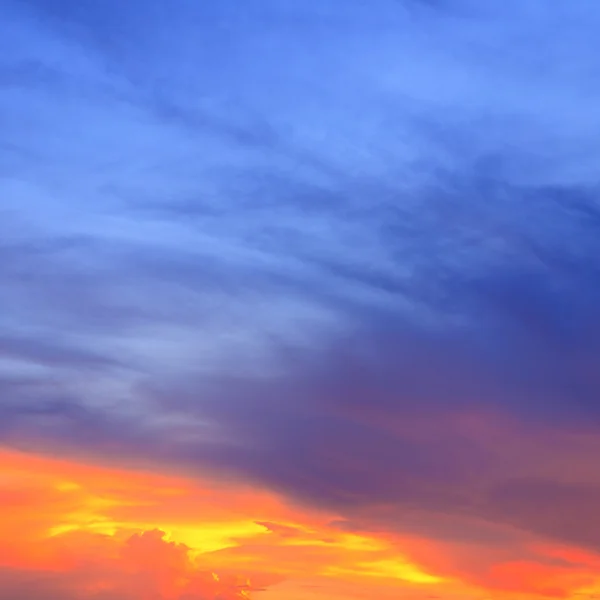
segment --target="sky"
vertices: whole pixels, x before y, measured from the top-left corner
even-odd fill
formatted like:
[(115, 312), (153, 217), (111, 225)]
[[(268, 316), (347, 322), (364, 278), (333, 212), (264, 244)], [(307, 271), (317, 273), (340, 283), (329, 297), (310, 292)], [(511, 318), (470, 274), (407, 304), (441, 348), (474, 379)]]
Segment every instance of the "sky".
[(600, 596), (600, 202), (598, 192), (600, 153), (600, 4), (592, 0), (0, 0), (0, 600), (575, 600)]

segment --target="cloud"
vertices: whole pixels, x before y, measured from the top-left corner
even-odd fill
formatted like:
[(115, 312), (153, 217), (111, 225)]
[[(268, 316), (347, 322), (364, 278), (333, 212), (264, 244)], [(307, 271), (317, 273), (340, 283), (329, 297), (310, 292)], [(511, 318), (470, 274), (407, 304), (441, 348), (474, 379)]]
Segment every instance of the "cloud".
[(0, 597), (4, 600), (39, 597), (73, 600), (88, 599), (125, 600), (151, 596), (158, 599), (193, 600), (225, 600), (243, 598), (244, 584), (196, 568), (188, 554), (190, 550), (183, 545), (165, 541), (161, 531), (148, 531), (131, 536), (121, 545), (106, 539), (99, 546), (104, 553), (98, 554), (91, 553), (82, 561), (73, 556), (67, 558), (68, 569), (45, 571), (6, 569), (0, 569)]
[[(587, 0), (559, 7), (547, 0), (496, 2), (346, 2), (250, 2), (242, 9), (227, 1), (203, 5), (157, 1), (150, 4), (108, 2), (83, 12), (77, 2), (10, 2), (1, 28), (0, 193), (3, 199), (0, 258), (0, 432), (3, 442), (118, 458), (224, 473), (281, 491), (303, 503), (339, 512), (345, 520), (400, 533), (422, 528), (439, 540), (469, 536), (501, 547), (507, 541), (489, 523), (596, 549), (586, 497), (593, 497), (599, 481), (588, 458), (597, 449), (599, 208), (597, 199), (598, 53), (593, 51), (600, 12)], [(514, 565), (500, 574), (521, 581)]]
[(40, 455), (6, 452), (0, 455), (3, 476), (0, 482), (0, 500), (7, 516), (2, 525), (2, 590), (26, 592), (33, 586), (43, 587), (47, 592), (86, 598), (102, 592), (109, 597), (137, 597), (151, 591), (166, 598), (187, 598), (186, 593), (211, 598), (215, 593), (256, 592), (256, 598), (277, 597), (279, 586), (299, 594), (309, 582), (330, 593), (330, 597), (345, 597), (345, 585), (354, 583), (354, 593), (386, 597), (401, 591), (419, 598), (438, 593), (445, 598), (478, 598), (484, 590), (500, 590), (516, 599), (569, 593), (596, 584), (599, 554), (552, 542), (540, 542), (540, 534), (528, 532), (516, 519), (513, 525), (505, 523), (506, 509), (484, 518), (443, 508), (437, 511), (425, 504), (408, 506), (401, 501), (348, 507), (342, 512), (308, 509), (268, 490), (230, 480), (227, 473), (205, 478), (176, 475), (110, 468), (68, 460), (52, 460)]

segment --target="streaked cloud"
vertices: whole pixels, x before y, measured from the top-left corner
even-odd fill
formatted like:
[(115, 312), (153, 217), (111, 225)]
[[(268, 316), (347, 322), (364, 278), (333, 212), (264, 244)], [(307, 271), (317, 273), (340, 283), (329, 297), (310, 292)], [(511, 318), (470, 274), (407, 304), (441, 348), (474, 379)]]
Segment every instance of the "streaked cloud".
[[(159, 473), (178, 469), (188, 491), (156, 499), (152, 483), (135, 492), (93, 495), (89, 478), (42, 483), (44, 466), (27, 462), (32, 487), (8, 482), (4, 505), (27, 507), (0, 541), (11, 544), (23, 534), (23, 558), (37, 544), (26, 535), (53, 532), (76, 548), (106, 544), (110, 556), (134, 544), (181, 557), (176, 577), (203, 543), (218, 561), (280, 576), (255, 597), (318, 598), (334, 588), (347, 598), (397, 577), (402, 562), (444, 582), (433, 594), (449, 599), (486, 588), (526, 599), (592, 590), (600, 541), (593, 523), (599, 481), (593, 459), (598, 449), (600, 208), (597, 192), (599, 102), (597, 35), (600, 11), (593, 0), (557, 4), (551, 0), (345, 1), (148, 2), (2, 1), (0, 31), (0, 440), (4, 447), (48, 455)], [(210, 497), (227, 505), (227, 527), (211, 512), (196, 530), (194, 506), (212, 503), (188, 489), (196, 477), (206, 486), (224, 478), (234, 486)], [(112, 592), (88, 597), (130, 599), (142, 595), (146, 580), (123, 578), (102, 549), (86, 576), (115, 569)], [(84, 572), (76, 565), (70, 575), (48, 574), (47, 597), (83, 599)], [(28, 571), (9, 571), (0, 588), (34, 594)], [(250, 510), (228, 504), (248, 485), (262, 494)], [(354, 546), (359, 540), (385, 545), (385, 551)], [(307, 523), (316, 513), (329, 515), (327, 522)], [(180, 594), (206, 593), (194, 583)], [(351, 572), (364, 577), (349, 590)], [(332, 583), (317, 566), (337, 573)], [(90, 518), (98, 529), (81, 532)], [(236, 545), (216, 548), (231, 536)]]

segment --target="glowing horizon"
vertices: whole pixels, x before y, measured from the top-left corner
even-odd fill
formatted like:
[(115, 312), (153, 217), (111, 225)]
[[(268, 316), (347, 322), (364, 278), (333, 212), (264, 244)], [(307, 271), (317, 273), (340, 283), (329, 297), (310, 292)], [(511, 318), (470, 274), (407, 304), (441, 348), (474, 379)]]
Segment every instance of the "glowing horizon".
[[(0, 587), (9, 586), (4, 568), (54, 577), (56, 589), (74, 586), (68, 593), (81, 594), (96, 588), (123, 594), (134, 588), (139, 597), (158, 589), (165, 599), (188, 597), (184, 594), (221, 594), (221, 598), (278, 598), (282, 589), (289, 598), (359, 598), (369, 593), (389, 599), (402, 593), (411, 598), (426, 598), (442, 593), (444, 598), (481, 598), (487, 594), (501, 593), (503, 598), (536, 598), (547, 587), (552, 597), (574, 598), (600, 589), (599, 556), (552, 544), (538, 549), (539, 562), (522, 560), (490, 564), (489, 575), (504, 574), (505, 580), (478, 581), (470, 575), (442, 567), (435, 555), (453, 552), (438, 540), (409, 535), (344, 531), (338, 515), (300, 507), (273, 493), (240, 484), (227, 484), (146, 471), (124, 470), (3, 449), (0, 453), (0, 495), (6, 512), (0, 523), (2, 553)], [(580, 568), (562, 573), (543, 565), (552, 556), (579, 560)], [(9, 538), (11, 531), (27, 533), (17, 546)], [(428, 556), (421, 564), (411, 556)], [(72, 577), (85, 566), (89, 573)]]
[[(174, 574), (170, 595), (177, 592), (177, 581), (185, 577), (186, 567), (192, 572), (210, 574), (213, 587), (223, 582), (240, 581), (231, 590), (244, 584), (246, 595), (255, 588), (252, 580), (256, 578), (263, 587), (265, 583), (321, 577), (331, 582), (351, 576), (364, 582), (374, 579), (381, 585), (391, 581), (423, 585), (443, 582), (443, 578), (428, 574), (395, 552), (390, 542), (365, 535), (346, 533), (327, 524), (338, 519), (338, 515), (299, 511), (290, 507), (274, 495), (252, 490), (246, 486), (212, 486), (201, 479), (184, 479), (166, 475), (122, 471), (5, 450), (0, 453), (0, 464), (3, 475), (0, 489), (6, 507), (10, 494), (24, 494), (30, 482), (36, 482), (35, 507), (22, 502), (19, 514), (12, 513), (1, 524), (27, 530), (30, 536), (24, 549), (23, 563), (13, 562), (12, 567), (31, 568), (32, 563), (40, 570), (61, 571), (60, 552), (73, 552), (71, 559), (95, 543), (119, 546), (148, 537), (155, 545), (154, 551), (176, 548), (182, 551), (181, 573)], [(63, 510), (55, 512), (52, 502), (46, 507), (48, 522), (38, 530), (25, 524), (32, 512), (38, 513), (46, 495), (55, 492), (54, 500)], [(38, 562), (27, 556), (30, 543), (43, 549)], [(275, 522), (263, 521), (268, 513)], [(207, 511), (205, 518), (192, 516)], [(152, 551), (146, 556), (151, 562), (154, 558)], [(277, 560), (280, 553), (287, 554), (283, 560)], [(108, 557), (99, 554), (94, 558), (101, 560)], [(212, 566), (201, 571), (203, 565)], [(270, 597), (266, 588), (263, 595)]]

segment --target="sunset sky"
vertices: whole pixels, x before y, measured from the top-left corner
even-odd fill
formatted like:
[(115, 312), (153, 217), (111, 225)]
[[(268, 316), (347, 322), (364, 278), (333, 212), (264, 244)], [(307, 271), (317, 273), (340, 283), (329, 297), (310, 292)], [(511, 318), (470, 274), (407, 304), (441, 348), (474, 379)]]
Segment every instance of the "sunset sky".
[(600, 4), (599, 0), (0, 0), (0, 600), (582, 600), (600, 597)]

